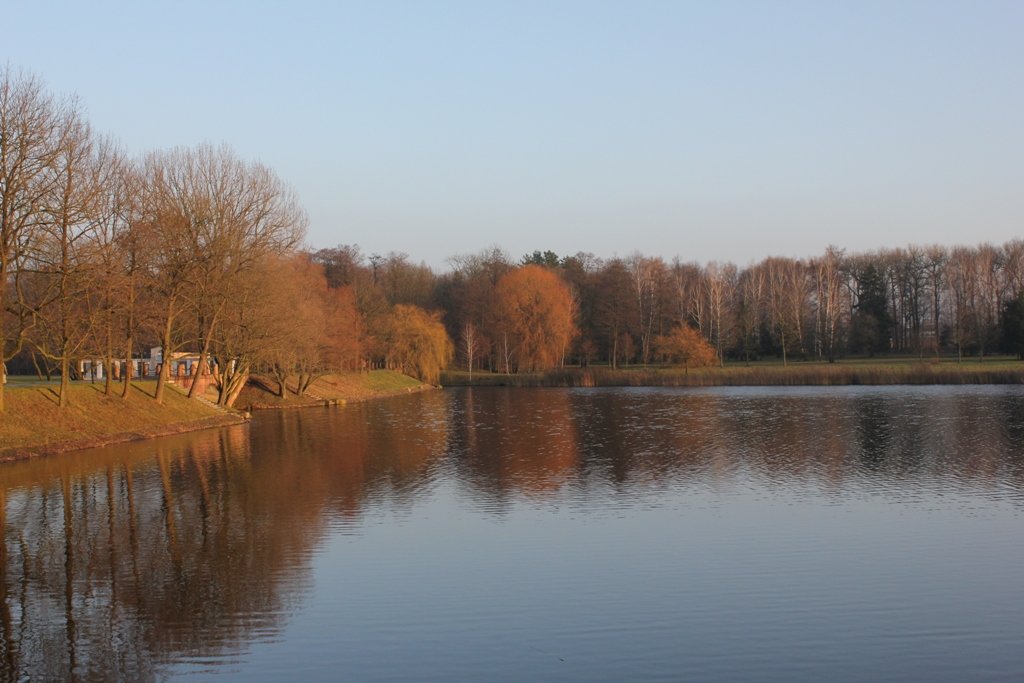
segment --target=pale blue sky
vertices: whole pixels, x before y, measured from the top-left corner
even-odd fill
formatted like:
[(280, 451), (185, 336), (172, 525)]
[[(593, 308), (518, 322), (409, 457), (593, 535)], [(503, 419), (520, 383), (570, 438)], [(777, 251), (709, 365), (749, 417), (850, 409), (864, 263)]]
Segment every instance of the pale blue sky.
[(360, 244), (366, 253), (400, 251), (441, 269), (447, 257), (497, 244), (516, 257), (535, 249), (614, 256), (633, 252), (694, 261), (731, 260), (741, 265), (768, 255), (809, 256), (834, 243), (857, 251), (910, 244), (1000, 242), (1024, 235), (1024, 2), (352, 2), (5, 2), (0, 60), (39, 74), (54, 91), (78, 94), (97, 130), (115, 135), (131, 152), (203, 142), (228, 143), (243, 156), (260, 159), (296, 187), (311, 216), (310, 245)]

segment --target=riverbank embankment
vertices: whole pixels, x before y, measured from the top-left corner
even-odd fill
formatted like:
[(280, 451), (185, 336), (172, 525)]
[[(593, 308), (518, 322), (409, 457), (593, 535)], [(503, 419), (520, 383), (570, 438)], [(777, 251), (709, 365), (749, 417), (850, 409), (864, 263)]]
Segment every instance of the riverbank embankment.
[(324, 375), (316, 379), (301, 397), (294, 394), (295, 385), (287, 381), (284, 396), (278, 395), (279, 388), (277, 382), (267, 377), (252, 377), (235, 402), (236, 407), (249, 410), (304, 408), (328, 405), (340, 405), (396, 396), (427, 390), (433, 387), (409, 376), (390, 370), (372, 370), (374, 371)]
[(178, 387), (168, 386), (163, 406), (153, 400), (154, 382), (133, 382), (127, 398), (121, 398), (119, 386), (114, 396), (104, 396), (102, 384), (73, 383), (69, 388), (69, 405), (60, 409), (55, 386), (44, 383), (13, 388), (5, 393), (6, 409), (0, 416), (0, 462), (21, 459), (242, 423), (247, 419), (245, 411), (260, 409), (309, 407), (352, 403), (406, 394), (433, 388), (413, 378), (388, 370), (328, 375), (317, 379), (302, 398), (295, 396), (293, 385), (284, 398), (275, 394), (276, 383), (257, 376), (243, 389), (233, 409), (223, 409), (206, 400), (189, 400)]
[(607, 367), (562, 368), (540, 373), (501, 374), (497, 373), (454, 371), (442, 373), (441, 383), (446, 386), (571, 387), (632, 387), (800, 386), (1024, 384), (1024, 363), (1006, 360), (953, 362), (947, 361), (858, 361), (843, 363), (797, 362), (786, 364), (731, 365), (688, 369), (677, 367), (633, 367), (612, 369)]
[(171, 387), (166, 391), (164, 403), (160, 405), (153, 400), (154, 382), (132, 383), (127, 397), (121, 398), (119, 386), (114, 396), (105, 396), (102, 384), (73, 383), (69, 388), (68, 405), (60, 408), (55, 387), (45, 384), (8, 390), (5, 394), (5, 410), (0, 416), (0, 461), (9, 461), (76, 450), (242, 423), (247, 418), (241, 413), (219, 408), (205, 401), (190, 400), (181, 391)]

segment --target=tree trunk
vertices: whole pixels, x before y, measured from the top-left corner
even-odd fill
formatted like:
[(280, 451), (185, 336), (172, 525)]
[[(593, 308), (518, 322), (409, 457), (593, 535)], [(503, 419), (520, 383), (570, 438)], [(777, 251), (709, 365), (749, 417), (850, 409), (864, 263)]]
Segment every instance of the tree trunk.
[(6, 360), (6, 332), (4, 324), (5, 299), (5, 291), (7, 279), (7, 257), (5, 253), (0, 253), (0, 366), (0, 370), (4, 375), (0, 380), (0, 415), (4, 412), (5, 404), (6, 366), (2, 365)]
[(247, 381), (249, 373), (248, 366), (225, 370), (223, 376), (224, 378), (218, 398), (218, 405), (225, 407), (231, 407), (234, 403)]
[(192, 399), (196, 397), (198, 393), (199, 382), (197, 381), (202, 368), (205, 367), (209, 354), (210, 341), (213, 335), (223, 304), (223, 302), (213, 314), (209, 327), (205, 332), (199, 358), (199, 362), (193, 375), (193, 381), (188, 393), (188, 398)]
[(105, 377), (104, 395), (108, 397), (112, 395), (113, 389), (113, 376), (114, 352), (110, 340), (112, 336), (108, 327), (107, 342), (104, 359)]
[[(171, 338), (173, 318), (169, 310), (167, 320), (163, 331), (161, 343), (162, 343), (161, 354), (162, 354), (154, 397), (157, 403), (162, 404), (165, 386), (169, 378), (169, 363)], [(174, 305), (169, 304), (169, 309)]]
[(59, 407), (63, 408), (67, 406), (68, 400), (69, 374), (70, 364), (68, 359), (66, 356), (61, 359), (61, 376), (59, 392)]
[(126, 341), (125, 362), (125, 366), (121, 396), (123, 399), (127, 399), (134, 370), (132, 359), (133, 338), (130, 333)]
[(510, 365), (510, 353), (508, 345), (508, 335), (506, 331), (503, 335), (503, 352), (505, 368), (505, 374), (511, 374)]

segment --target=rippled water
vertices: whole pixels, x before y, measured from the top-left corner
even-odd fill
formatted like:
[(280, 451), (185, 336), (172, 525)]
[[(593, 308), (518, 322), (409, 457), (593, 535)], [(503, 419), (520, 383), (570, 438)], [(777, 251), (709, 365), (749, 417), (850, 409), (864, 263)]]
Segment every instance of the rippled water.
[(557, 680), (970, 681), (1024, 679), (1024, 389), (1015, 387), (736, 389), (447, 390), (357, 406), (260, 414), (246, 426), (0, 467), (4, 529), (0, 658), (3, 679), (486, 681)]

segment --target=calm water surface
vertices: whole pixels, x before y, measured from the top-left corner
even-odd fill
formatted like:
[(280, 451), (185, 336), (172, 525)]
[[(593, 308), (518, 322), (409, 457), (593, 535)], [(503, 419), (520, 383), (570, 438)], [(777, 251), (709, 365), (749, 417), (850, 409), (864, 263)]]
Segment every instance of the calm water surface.
[(653, 681), (968, 681), (1024, 679), (1024, 387), (929, 388), (736, 389), (446, 390), (357, 406), (259, 414), (251, 425), (5, 466), (0, 471), (4, 529), (0, 653), (2, 680), (58, 680)]

